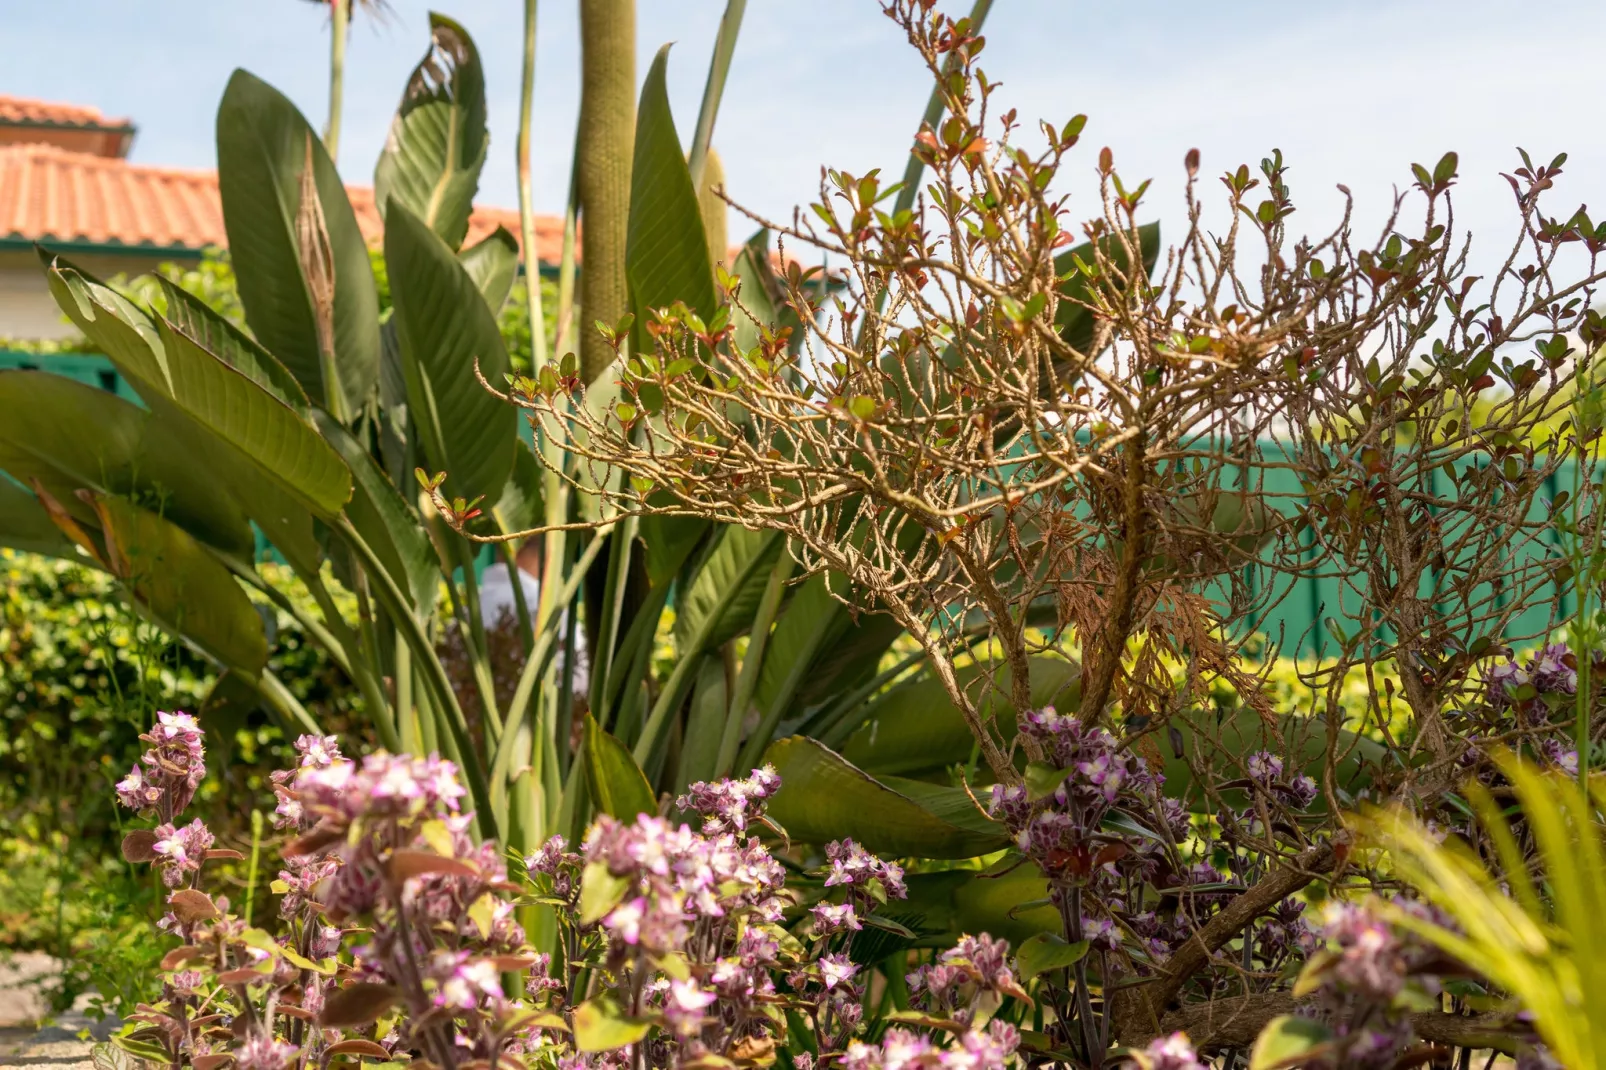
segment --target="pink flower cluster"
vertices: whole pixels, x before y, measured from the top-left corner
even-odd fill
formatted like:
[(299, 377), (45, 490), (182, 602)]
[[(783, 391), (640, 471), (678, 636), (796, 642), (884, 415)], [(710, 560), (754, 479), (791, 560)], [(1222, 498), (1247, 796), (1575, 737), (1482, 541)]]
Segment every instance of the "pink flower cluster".
[(943, 1045), (931, 1037), (896, 1028), (889, 1029), (878, 1045), (854, 1040), (838, 1064), (846, 1070), (924, 1070), (929, 1067), (944, 1070), (996, 1070), (1012, 1063), (1020, 1038), (1018, 1029), (1002, 1021), (994, 1019), (985, 1030), (969, 1030)]
[(745, 832), (750, 821), (762, 813), (762, 804), (779, 789), (780, 779), (773, 766), (767, 765), (755, 770), (747, 779), (694, 783), (676, 801), (676, 808), (704, 816), (703, 833), (710, 835), (732, 832)]
[(168, 823), (188, 806), (204, 777), (205, 771), (202, 731), (192, 715), (180, 712), (159, 712), (156, 727), (138, 737), (150, 745), (139, 761), (116, 787), (117, 798), (122, 805), (143, 815), (156, 814)]

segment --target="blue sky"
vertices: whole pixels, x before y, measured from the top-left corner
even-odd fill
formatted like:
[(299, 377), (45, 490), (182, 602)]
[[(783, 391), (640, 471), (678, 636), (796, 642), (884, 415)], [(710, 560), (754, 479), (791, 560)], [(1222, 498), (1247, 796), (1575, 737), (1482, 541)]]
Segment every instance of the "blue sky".
[[(1069, 185), (1088, 215), (1097, 147), (1110, 144), (1123, 174), (1156, 179), (1150, 201), (1164, 221), (1180, 220), (1181, 159), (1188, 148), (1200, 148), (1207, 176), (1283, 149), (1303, 228), (1315, 232), (1335, 222), (1341, 181), (1355, 191), (1362, 222), (1379, 221), (1393, 186), (1409, 184), (1409, 163), (1431, 163), (1448, 148), (1462, 154), (1459, 218), (1485, 240), (1509, 232), (1511, 195), (1497, 171), (1512, 169), (1518, 143), (1546, 159), (1563, 148), (1572, 155), (1552, 206), (1558, 213), (1592, 201), (1606, 214), (1606, 70), (1590, 50), (1606, 37), (1606, 4), (1596, 0), (1386, 0), (1088, 3), (1081, 0), (996, 0), (983, 66), (1023, 117), (1091, 116)], [(0, 92), (91, 104), (139, 124), (133, 159), (159, 165), (211, 167), (214, 104), (232, 68), (243, 65), (286, 91), (319, 127), (326, 111), (327, 9), (297, 0), (60, 0), (7, 7)], [(929, 88), (917, 59), (874, 0), (751, 0), (715, 138), (726, 161), (731, 195), (772, 215), (815, 196), (820, 165), (897, 170)], [(349, 181), (366, 183), (406, 75), (425, 48), (427, 4), (395, 0), (384, 24), (358, 24), (353, 34), (341, 168)], [(574, 0), (544, 0), (541, 5), (535, 181), (537, 207), (556, 212), (565, 200), (577, 99), (578, 43)], [(516, 0), (435, 0), (475, 34), (488, 69), (493, 142), (480, 200), (515, 205), (513, 150), (522, 4)], [(670, 90), (683, 137), (690, 133), (723, 0), (638, 0), (640, 73), (660, 43), (674, 41)]]

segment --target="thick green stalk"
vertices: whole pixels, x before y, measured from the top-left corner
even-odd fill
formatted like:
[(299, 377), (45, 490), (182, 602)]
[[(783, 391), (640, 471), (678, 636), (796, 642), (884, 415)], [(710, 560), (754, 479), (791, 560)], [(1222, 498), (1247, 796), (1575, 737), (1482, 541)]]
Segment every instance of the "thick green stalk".
[(264, 699), (286, 723), (295, 725), (300, 731), (318, 735), (324, 735), (321, 727), (289, 690), (273, 673), (264, 669), (256, 682), (258, 692)]
[(688, 159), (689, 170), (695, 188), (701, 188), (704, 168), (710, 151), (714, 126), (747, 0), (729, 0), (719, 27)]
[(542, 307), (539, 258), (535, 238), (533, 210), (531, 166), (531, 128), (537, 33), (537, 0), (524, 0), (524, 47), (521, 86), (519, 128), (516, 147), (519, 185), (520, 226), (532, 347), (532, 368), (538, 368), (547, 362), (544, 315)]
[(464, 774), (476, 811), (476, 818), (485, 839), (498, 839), (498, 830), (490, 809), (490, 798), (483, 765), (469, 735), (467, 722), (443, 668), (417, 618), (413, 616), (405, 597), (382, 566), (373, 550), (347, 519), (341, 518), (334, 528), (362, 561), (375, 584), (374, 594), (396, 624), (398, 631), (408, 642), (429, 686), (430, 698), (439, 705), (435, 712), (445, 724), (450, 739), (440, 739), (442, 746), (449, 745)]
[(793, 556), (783, 549), (770, 575), (751, 629), (748, 645), (732, 693), (726, 722), (721, 738), (714, 774), (715, 778), (727, 777), (736, 758), (741, 726), (758, 684), (767, 643), (785, 591), (785, 586), (794, 568)]
[[(508, 780), (515, 754), (520, 747), (532, 745), (531, 735), (522, 731), (536, 684), (546, 673), (558, 635), (557, 623), (562, 617), (552, 616), (542, 623), (533, 649), (521, 674), (509, 706), (503, 732), (491, 760), (491, 795), (494, 813), (503, 814), (507, 810)], [(566, 578), (559, 595), (564, 602), (573, 597), (606, 538), (595, 535)], [(529, 751), (532, 764), (541, 757), (534, 751)]]
[(633, 515), (621, 521), (610, 540), (610, 550), (596, 648), (592, 653), (589, 705), (592, 712), (600, 718), (607, 691), (607, 681), (615, 663), (615, 650), (635, 533), (640, 521)]
[[(625, 264), (635, 124), (635, 0), (579, 0), (582, 47), (582, 87), (577, 154), (581, 203), (584, 221), (584, 270), (579, 278), (584, 321), (614, 324), (630, 310)], [(580, 332), (580, 361), (584, 382), (593, 382), (613, 360), (613, 349), (597, 331), (583, 328)]]
[(327, 151), (332, 161), (337, 161), (343, 103), (344, 73), (352, 0), (330, 0), (331, 25), (330, 86), (328, 118), (323, 139)]
[(561, 253), (558, 273), (557, 318), (553, 351), (561, 356), (570, 351), (575, 320), (575, 308), (574, 303), (576, 271), (577, 222), (579, 211), (578, 158), (579, 134), (577, 129), (575, 154), (576, 158), (572, 166), (568, 196), (565, 211)]

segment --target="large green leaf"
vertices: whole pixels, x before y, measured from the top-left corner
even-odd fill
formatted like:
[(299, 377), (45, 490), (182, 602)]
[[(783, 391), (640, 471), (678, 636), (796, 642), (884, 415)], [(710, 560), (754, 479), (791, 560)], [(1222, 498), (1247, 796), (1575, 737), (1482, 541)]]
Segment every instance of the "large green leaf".
[(993, 872), (981, 873), (969, 869), (907, 876), (908, 899), (897, 906), (915, 916), (926, 946), (951, 946), (955, 938), (963, 934), (987, 933), (1007, 939), (1017, 946), (1042, 933), (1058, 933), (1062, 926), (1057, 910), (1048, 902), (1048, 884), (1034, 865), (1007, 858)]
[(388, 211), (385, 245), (410, 413), (426, 462), (432, 471), (447, 471), (446, 493), (471, 499), (482, 496), (491, 504), (498, 500), (513, 468), (517, 437), (518, 410), (486, 391), (474, 376), (476, 362), (487, 383), (500, 387), (510, 366), (496, 321), (474, 281), (444, 242), (404, 205), (393, 201)]
[(583, 748), (590, 791), (599, 811), (628, 822), (640, 813), (654, 814), (657, 809), (656, 799), (646, 778), (626, 747), (618, 740), (599, 726), (593, 717), (587, 715)]
[(840, 577), (813, 576), (801, 584), (783, 611), (770, 638), (755, 695), (758, 708), (768, 711), (778, 699), (784, 698), (789, 709), (801, 709), (838, 696), (842, 691), (864, 680), (902, 629), (886, 615), (860, 613), (857, 620), (847, 606), (832, 596), (827, 585), (831, 582), (842, 583)]
[[(221, 500), (232, 499), (296, 568), (316, 571), (322, 554), (313, 531), (313, 513), (331, 518), (349, 493), (349, 476), (339, 460), (300, 417), (291, 401), (282, 401), (251, 378), (208, 353), (165, 323), (158, 325), (120, 295), (60, 258), (53, 260), (48, 282), (63, 311), (105, 352), (146, 403), (166, 453), (180, 457), (189, 481), (198, 481)], [(184, 513), (167, 513), (163, 512), (205, 542), (217, 546), (209, 529), (190, 526)]]
[(499, 313), (506, 303), (518, 276), (519, 256), (517, 239), (506, 228), (498, 226), (493, 232), (474, 245), (462, 250), (458, 258), (475, 283), (493, 313)]
[(729, 702), (727, 691), (726, 666), (720, 657), (704, 656), (693, 689), (680, 752), (678, 768), (673, 785), (677, 793), (696, 782), (716, 779), (722, 733), (727, 717)]
[(633, 349), (647, 351), (645, 328), (651, 310), (680, 301), (704, 317), (713, 314), (715, 303), (714, 283), (700, 208), (670, 109), (666, 81), (668, 44), (657, 53), (643, 85), (636, 124), (626, 251), (626, 273), (636, 318)]
[(84, 521), (94, 517), (75, 495), (81, 489), (132, 497), (159, 509), (163, 515), (219, 551), (246, 559), (256, 545), (246, 514), (207, 464), (164, 430), (150, 412), (107, 391), (42, 371), (0, 371), (0, 467), (21, 482), (36, 479), (75, 516)]
[(426, 618), (432, 611), (440, 590), (441, 575), (437, 553), (415, 512), (354, 436), (329, 415), (319, 411), (317, 419), (323, 434), (349, 465), (355, 489), (344, 513), (391, 577), (397, 589), (407, 593), (416, 612)]
[[(1175, 741), (1181, 744), (1180, 754), (1173, 746), (1170, 730), (1161, 744), (1167, 794), (1180, 797), (1189, 794), (1194, 778), (1187, 757), (1199, 761), (1209, 758), (1225, 780), (1241, 775), (1241, 763), (1247, 755), (1264, 749), (1282, 757), (1289, 772), (1300, 771), (1323, 784), (1327, 778), (1328, 737), (1326, 724), (1319, 719), (1301, 715), (1283, 715), (1270, 720), (1246, 705), (1216, 714), (1199, 710), (1194, 719), (1206, 722), (1202, 733), (1179, 720), (1173, 721)], [(1375, 772), (1389, 762), (1389, 752), (1382, 744), (1347, 730), (1337, 732), (1334, 787), (1342, 804), (1370, 785)], [(1245, 792), (1225, 789), (1219, 796), (1227, 805), (1242, 806), (1249, 802)], [(1326, 808), (1326, 795), (1319, 796), (1313, 808), (1319, 810)], [(1213, 800), (1194, 797), (1195, 805), (1214, 806)]]
[(753, 531), (730, 525), (720, 528), (717, 541), (686, 590), (677, 596), (675, 630), (677, 648), (683, 657), (694, 651), (711, 650), (742, 632), (749, 626), (767, 583), (769, 567), (784, 545), (778, 534), (766, 531)]
[(763, 757), (781, 776), (781, 788), (771, 800), (768, 811), (792, 839), (816, 844), (849, 837), (875, 852), (887, 855), (954, 859), (972, 857), (1004, 847), (1009, 841), (1001, 825), (984, 832), (966, 817), (964, 825), (940, 816), (916, 800), (879, 781), (818, 742), (802, 737), (791, 737), (774, 743)]
[(168, 630), (184, 637), (225, 666), (254, 680), (266, 662), (267, 648), (262, 619), (231, 573), (189, 534), (168, 521), (121, 498), (108, 496), (96, 499), (109, 564), (131, 590), (137, 603)]
[[(313, 400), (334, 410), (337, 395), (350, 411), (361, 405), (375, 389), (379, 356), (378, 298), (367, 249), (341, 180), (318, 135), (286, 96), (246, 71), (233, 72), (216, 115), (218, 179), (229, 249), (246, 318), (257, 339), (293, 373)], [(334, 278), (333, 343), (335, 382), (326, 383), (312, 291), (303, 270), (296, 233), (302, 178), (309, 155), (330, 248)]]
[(460, 24), (442, 15), (430, 13), (431, 46), (410, 76), (375, 171), (375, 201), (384, 212), (392, 199), (405, 205), (454, 250), (460, 247), (466, 235), (475, 192), (488, 147), (484, 78), (478, 52), (469, 34)]
[(88, 557), (79, 553), (74, 545), (50, 519), (33, 494), (25, 488), (0, 475), (0, 547), (65, 559), (87, 565), (99, 565)]
[(202, 348), (242, 373), (304, 417), (308, 416), (309, 402), (305, 392), (293, 375), (270, 353), (199, 299), (164, 276), (157, 275), (157, 279), (167, 298), (166, 318), (174, 328), (194, 341)]
[[(876, 701), (867, 722), (841, 749), (845, 758), (878, 775), (921, 772), (968, 760), (974, 746), (974, 736), (939, 681), (927, 675), (892, 689)], [(1011, 677), (1007, 666), (979, 663), (959, 668), (955, 674), (984, 717), (993, 716), (1007, 735), (1013, 733), (1015, 711), (1009, 699)], [(1080, 694), (1078, 666), (1064, 658), (1044, 654), (1032, 658), (1032, 694), (1034, 706), (1058, 705), (1062, 708), (1075, 708)], [(991, 689), (984, 686), (984, 671), (996, 671)]]

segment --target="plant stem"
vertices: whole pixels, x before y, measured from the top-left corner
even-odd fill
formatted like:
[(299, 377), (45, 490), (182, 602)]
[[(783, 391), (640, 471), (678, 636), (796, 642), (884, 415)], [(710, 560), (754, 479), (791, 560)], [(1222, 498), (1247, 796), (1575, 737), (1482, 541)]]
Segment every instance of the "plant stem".
[(520, 241), (524, 264), (531, 339), (531, 368), (538, 369), (548, 361), (540, 280), (540, 266), (534, 228), (530, 155), (533, 92), (534, 88), (537, 32), (537, 0), (524, 0), (524, 32), (519, 127), (516, 146), (519, 187)]
[(337, 161), (343, 103), (344, 72), (351, 6), (352, 0), (330, 0), (331, 25), (330, 79), (329, 112), (323, 140), (331, 161)]

